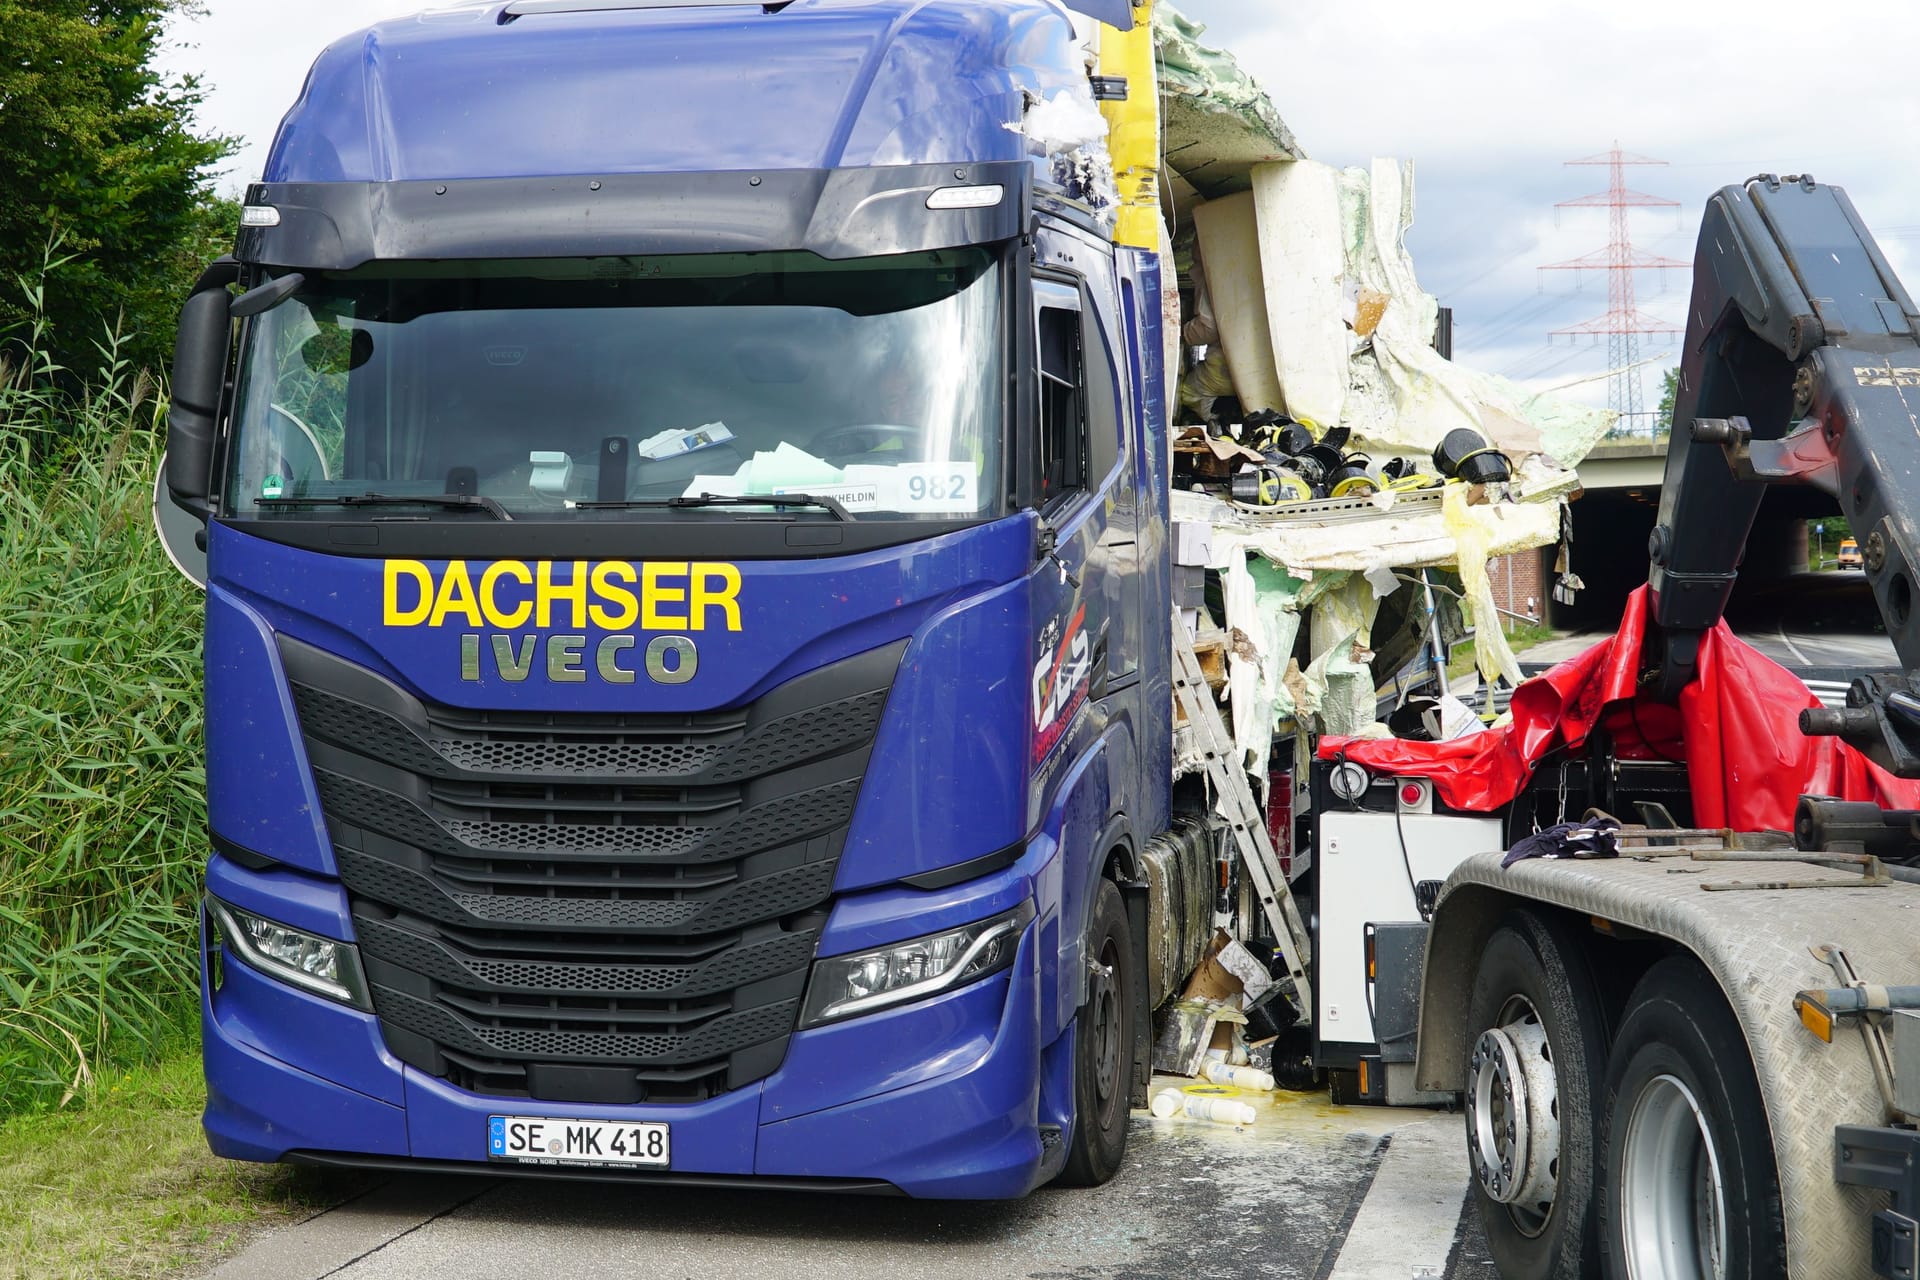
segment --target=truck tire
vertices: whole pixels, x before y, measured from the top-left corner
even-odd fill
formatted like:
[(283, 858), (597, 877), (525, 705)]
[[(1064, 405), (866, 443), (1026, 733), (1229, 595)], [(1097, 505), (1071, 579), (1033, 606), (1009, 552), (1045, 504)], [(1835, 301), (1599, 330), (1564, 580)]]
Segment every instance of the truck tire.
[(1521, 909), (1506, 917), (1485, 946), (1469, 999), (1466, 1108), (1472, 1191), (1492, 1258), (1501, 1275), (1542, 1280), (1578, 1280), (1598, 1274), (1594, 1209), (1598, 1143), (1597, 1099), (1606, 1057), (1603, 1007), (1587, 966), (1584, 945), (1552, 917)]
[(1782, 1208), (1768, 1120), (1742, 1031), (1715, 980), (1692, 957), (1672, 957), (1652, 967), (1635, 987), (1616, 1037), (1605, 1086), (1604, 1167), (1599, 1229), (1606, 1276), (1616, 1280), (1709, 1280), (1716, 1276), (1782, 1279), (1787, 1275)]
[(1122, 1164), (1130, 1121), (1129, 1092), (1132, 1072), (1134, 984), (1139, 981), (1129, 923), (1120, 892), (1114, 883), (1102, 878), (1096, 891), (1084, 949), (1090, 969), (1088, 997), (1076, 1015), (1074, 1050), (1074, 1116), (1067, 1160), (1056, 1181), (1065, 1186), (1096, 1186), (1109, 1180)]

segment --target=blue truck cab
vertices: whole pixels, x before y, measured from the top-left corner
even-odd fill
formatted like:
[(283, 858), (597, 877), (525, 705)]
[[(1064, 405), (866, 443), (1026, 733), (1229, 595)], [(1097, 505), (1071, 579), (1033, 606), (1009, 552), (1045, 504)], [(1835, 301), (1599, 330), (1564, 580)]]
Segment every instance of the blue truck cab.
[(1070, 9), (1123, 24), (1125, 0), (494, 1), (376, 25), (323, 51), (248, 195), (234, 255), (210, 266), (182, 310), (165, 478), (179, 558), (204, 556), (207, 795), (210, 835), (203, 936), (206, 1135), (232, 1159), (811, 1186), (967, 1198), (1017, 1197), (1054, 1178), (1097, 1183), (1117, 1168), (1145, 1060), (1143, 846), (1170, 822), (1167, 469), (1158, 256), (1115, 245), (1098, 171), (1023, 126), (1036, 103), (1094, 101)]

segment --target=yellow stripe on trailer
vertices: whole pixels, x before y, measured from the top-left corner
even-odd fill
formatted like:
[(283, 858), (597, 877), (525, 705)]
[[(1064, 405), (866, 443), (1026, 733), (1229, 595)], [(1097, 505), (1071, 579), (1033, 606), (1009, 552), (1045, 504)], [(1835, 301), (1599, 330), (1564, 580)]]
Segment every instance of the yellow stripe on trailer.
[(1099, 105), (1110, 127), (1109, 148), (1120, 197), (1114, 239), (1121, 245), (1158, 252), (1161, 246), (1161, 218), (1159, 184), (1161, 149), (1159, 100), (1152, 20), (1152, 0), (1135, 0), (1133, 29), (1125, 33), (1101, 23), (1099, 65), (1101, 75), (1125, 78), (1129, 89), (1125, 101), (1102, 101)]

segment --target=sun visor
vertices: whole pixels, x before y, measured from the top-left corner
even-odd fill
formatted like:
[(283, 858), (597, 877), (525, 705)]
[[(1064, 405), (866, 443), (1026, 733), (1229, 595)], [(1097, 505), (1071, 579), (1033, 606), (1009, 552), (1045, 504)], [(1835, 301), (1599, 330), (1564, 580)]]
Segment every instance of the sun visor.
[(1066, 8), (1090, 17), (1123, 31), (1131, 30), (1135, 26), (1132, 0), (1062, 0)]

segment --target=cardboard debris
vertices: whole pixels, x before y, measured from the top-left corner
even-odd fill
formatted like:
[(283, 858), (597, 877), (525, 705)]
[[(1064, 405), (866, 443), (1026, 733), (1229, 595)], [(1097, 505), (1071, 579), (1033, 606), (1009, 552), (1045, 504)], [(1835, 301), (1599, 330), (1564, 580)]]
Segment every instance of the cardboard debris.
[[(1213, 1034), (1209, 1040), (1207, 1056), (1229, 1061), (1237, 1050), (1244, 1059), (1245, 1049), (1244, 1028), (1246, 1024), (1246, 1015), (1231, 1007), (1221, 1009), (1217, 1015)], [(1204, 1066), (1204, 1061), (1196, 1067), (1194, 1074), (1198, 1074)]]
[(1185, 567), (1207, 568), (1213, 564), (1212, 525), (1204, 520), (1180, 520), (1172, 522), (1173, 536), (1172, 558), (1174, 564)]
[(1241, 996), (1244, 990), (1243, 981), (1221, 962), (1221, 951), (1232, 940), (1225, 930), (1217, 930), (1182, 993), (1182, 1000), (1200, 1000), (1222, 1005)]
[(1203, 427), (1192, 426), (1181, 429), (1172, 446), (1175, 453), (1190, 455), (1195, 459), (1195, 469), (1202, 475), (1222, 479), (1229, 478), (1243, 463), (1260, 464), (1266, 460), (1260, 453), (1227, 438), (1209, 435)]
[(1476, 712), (1449, 692), (1436, 700), (1435, 706), (1421, 713), (1428, 735), (1435, 741), (1445, 741), (1482, 731), (1486, 728)]
[(1225, 1006), (1219, 1002), (1200, 999), (1184, 998), (1164, 1010), (1161, 1029), (1154, 1046), (1151, 1065), (1156, 1073), (1192, 1076), (1199, 1071), (1212, 1041), (1215, 1029)]
[[(1215, 959), (1226, 972), (1239, 980), (1247, 1003), (1256, 1002), (1273, 982), (1266, 967), (1237, 940), (1229, 939), (1220, 948)], [(1224, 930), (1218, 937), (1226, 937)]]
[(1246, 1005), (1261, 998), (1274, 984), (1269, 974), (1252, 953), (1223, 929), (1218, 929), (1182, 992), (1181, 999), (1165, 1011), (1152, 1062), (1154, 1071), (1189, 1076), (1198, 1075), (1210, 1051), (1225, 1058), (1245, 1049)]

